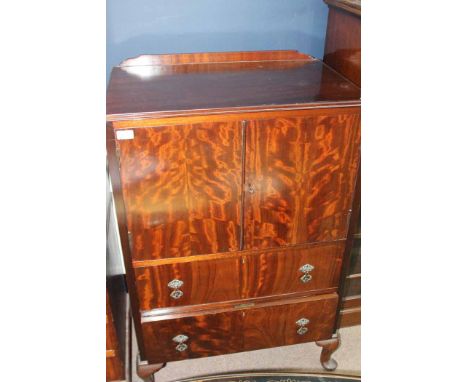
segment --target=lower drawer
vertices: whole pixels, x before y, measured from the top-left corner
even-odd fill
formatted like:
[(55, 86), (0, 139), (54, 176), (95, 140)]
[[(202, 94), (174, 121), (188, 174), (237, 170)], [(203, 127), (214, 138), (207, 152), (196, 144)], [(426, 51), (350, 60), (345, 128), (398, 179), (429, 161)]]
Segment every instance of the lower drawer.
[(157, 363), (225, 354), (258, 349), (289, 345), (326, 339), (332, 336), (338, 298), (335, 293), (325, 295), (296, 299), (272, 302), (258, 306), (243, 308), (232, 306), (230, 311), (217, 312), (173, 319), (166, 319), (162, 317), (146, 318), (142, 325), (144, 342), (147, 358), (150, 363)]

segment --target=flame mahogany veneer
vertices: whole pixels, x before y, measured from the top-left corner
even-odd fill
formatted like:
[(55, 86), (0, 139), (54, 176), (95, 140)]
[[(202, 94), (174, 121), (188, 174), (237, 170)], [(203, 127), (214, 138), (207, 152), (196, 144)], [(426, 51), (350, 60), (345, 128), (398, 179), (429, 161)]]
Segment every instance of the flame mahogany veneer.
[(205, 53), (173, 55), (147, 55), (127, 60), (112, 70), (107, 99), (107, 140), (109, 165), (127, 274), (127, 280), (141, 359), (140, 375), (147, 378), (165, 362), (316, 341), (323, 347), (321, 363), (329, 370), (334, 363), (330, 357), (340, 342), (334, 333), (342, 267), (360, 159), (360, 91), (356, 86), (319, 60), (295, 51), (264, 51), (258, 52)]

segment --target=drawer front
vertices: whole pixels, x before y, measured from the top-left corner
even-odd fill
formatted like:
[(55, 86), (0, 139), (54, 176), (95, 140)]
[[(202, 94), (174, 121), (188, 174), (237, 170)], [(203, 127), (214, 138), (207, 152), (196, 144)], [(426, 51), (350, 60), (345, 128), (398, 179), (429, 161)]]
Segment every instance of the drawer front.
[(260, 253), (256, 255), (247, 257), (246, 261), (248, 270), (247, 275), (245, 297), (250, 298), (277, 295), (288, 293), (334, 288), (338, 286), (341, 267), (342, 257), (344, 251), (345, 241), (331, 244), (319, 245), (298, 249), (291, 249)]
[(283, 305), (273, 304), (226, 312), (186, 317), (177, 319), (146, 322), (142, 324), (146, 354), (150, 363), (157, 363), (210, 356), (266, 348), (302, 343), (331, 338), (338, 299), (336, 293), (318, 296), (284, 301)]
[(136, 284), (140, 300), (140, 308), (144, 311), (159, 308), (212, 303), (293, 293), (337, 288), (345, 242), (337, 242), (282, 250), (239, 252), (231, 254), (224, 258), (191, 261), (146, 267), (135, 268)]
[(239, 334), (242, 329), (242, 315), (241, 311), (194, 316), (177, 319), (144, 323), (142, 326), (145, 349), (149, 363), (158, 363), (225, 354), (242, 351), (242, 338)]
[(338, 296), (334, 294), (327, 297), (317, 297), (305, 302), (250, 309), (245, 312), (243, 331), (243, 347), (244, 351), (303, 343), (308, 342), (332, 338), (334, 322), (338, 301)]
[(229, 258), (187, 262), (140, 268), (135, 268), (136, 284), (140, 300), (140, 309), (145, 310), (150, 310), (155, 308), (176, 306), (191, 305), (224, 301), (237, 300), (241, 298), (242, 272), (241, 257), (230, 257)]

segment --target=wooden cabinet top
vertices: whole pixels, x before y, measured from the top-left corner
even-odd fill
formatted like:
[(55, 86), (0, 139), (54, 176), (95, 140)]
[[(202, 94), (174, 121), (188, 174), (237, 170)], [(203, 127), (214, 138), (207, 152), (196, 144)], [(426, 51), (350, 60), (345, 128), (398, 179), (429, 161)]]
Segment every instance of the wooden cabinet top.
[(296, 51), (274, 51), (178, 54), (170, 55), (145, 55), (124, 61), (112, 71), (107, 94), (107, 119), (111, 121), (138, 118), (149, 118), (182, 115), (192, 115), (217, 112), (236, 112), (291, 108), (360, 105), (360, 90), (349, 81), (319, 60)]

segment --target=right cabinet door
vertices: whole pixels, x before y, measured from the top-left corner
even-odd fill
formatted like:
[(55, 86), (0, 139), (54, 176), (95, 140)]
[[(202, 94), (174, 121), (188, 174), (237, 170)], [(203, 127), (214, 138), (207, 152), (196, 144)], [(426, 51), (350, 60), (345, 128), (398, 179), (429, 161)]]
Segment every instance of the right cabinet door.
[(360, 143), (360, 109), (353, 109), (345, 111), (332, 109), (320, 114), (314, 112), (309, 115), (282, 117), (249, 121), (246, 131), (245, 184), (244, 249), (255, 249), (276, 247), (311, 242), (336, 240), (346, 237), (349, 216), (359, 161)]

